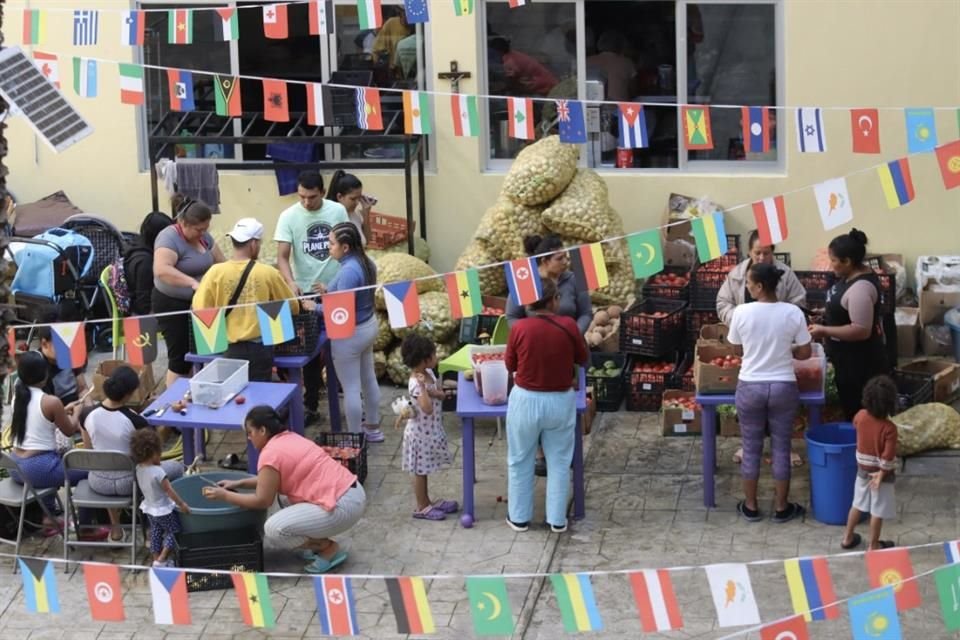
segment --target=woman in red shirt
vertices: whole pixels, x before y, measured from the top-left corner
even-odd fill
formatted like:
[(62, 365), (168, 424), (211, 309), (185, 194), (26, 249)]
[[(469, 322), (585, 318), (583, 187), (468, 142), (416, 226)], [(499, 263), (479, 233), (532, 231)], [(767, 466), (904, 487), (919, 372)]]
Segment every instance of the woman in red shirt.
[(508, 525), (516, 531), (526, 531), (533, 514), (534, 464), (538, 443), (542, 444), (550, 474), (547, 479), (546, 502), (546, 520), (554, 533), (566, 532), (566, 510), (576, 425), (576, 394), (574, 390), (574, 364), (586, 364), (588, 357), (585, 343), (574, 319), (556, 315), (559, 301), (556, 285), (551, 279), (543, 279), (543, 297), (529, 307), (530, 316), (519, 320), (512, 326), (505, 356), (507, 369), (513, 374), (515, 385), (510, 394), (506, 420), (508, 452)]

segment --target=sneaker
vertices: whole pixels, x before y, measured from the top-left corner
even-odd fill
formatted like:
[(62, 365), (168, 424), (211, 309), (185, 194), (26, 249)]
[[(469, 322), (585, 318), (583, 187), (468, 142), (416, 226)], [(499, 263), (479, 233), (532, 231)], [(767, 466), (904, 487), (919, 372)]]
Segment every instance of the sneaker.
[(559, 526), (553, 524), (549, 524), (549, 527), (552, 533), (557, 533), (557, 534), (566, 532), (569, 526), (566, 524)]
[(152, 566), (158, 568), (172, 568), (176, 566), (173, 560), (167, 559), (168, 560), (161, 561), (157, 560), (153, 561)]
[(535, 475), (541, 477), (547, 477), (547, 467), (545, 458), (538, 458), (535, 463)]
[(366, 441), (372, 443), (381, 443), (385, 441), (385, 436), (383, 432), (380, 428), (370, 429), (365, 427), (364, 431), (366, 436)]
[(514, 532), (524, 532), (528, 531), (529, 527), (529, 522), (519, 523), (512, 522), (509, 517), (505, 519), (507, 524)]

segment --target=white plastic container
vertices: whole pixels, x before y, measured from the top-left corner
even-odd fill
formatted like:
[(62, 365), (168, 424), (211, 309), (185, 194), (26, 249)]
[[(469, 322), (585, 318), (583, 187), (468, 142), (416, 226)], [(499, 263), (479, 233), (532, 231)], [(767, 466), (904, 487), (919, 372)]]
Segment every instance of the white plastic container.
[(503, 361), (489, 361), (481, 364), (479, 368), (483, 379), (482, 390), (482, 399), (485, 404), (492, 405), (502, 405), (507, 403), (509, 385), (508, 380), (509, 374)]
[(818, 343), (813, 343), (812, 348), (813, 352), (810, 358), (806, 360), (794, 360), (794, 368), (800, 392), (812, 392), (825, 391), (825, 377), (827, 364), (824, 350), (822, 345)]
[(249, 381), (249, 363), (245, 360), (217, 358), (206, 365), (201, 372), (194, 376), (190, 381), (190, 390), (193, 403), (204, 405), (211, 408), (218, 408), (224, 405), (234, 396), (242, 391), (247, 385)]
[(474, 380), (477, 393), (482, 396), (482, 376), (476, 356), (481, 355), (500, 355), (501, 359), (504, 355), (506, 350), (506, 345), (470, 345), (469, 355), (470, 363), (474, 370)]

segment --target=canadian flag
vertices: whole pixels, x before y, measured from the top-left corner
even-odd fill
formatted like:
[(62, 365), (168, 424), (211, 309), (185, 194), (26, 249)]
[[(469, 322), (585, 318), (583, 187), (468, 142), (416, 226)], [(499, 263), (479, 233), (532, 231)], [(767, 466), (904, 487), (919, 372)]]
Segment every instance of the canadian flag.
[(36, 64), (43, 76), (53, 83), (59, 89), (61, 86), (60, 81), (58, 56), (55, 54), (46, 53), (34, 50), (33, 55)]
[(771, 246), (782, 243), (788, 236), (788, 230), (783, 195), (770, 198), (766, 198), (752, 205), (761, 246)]

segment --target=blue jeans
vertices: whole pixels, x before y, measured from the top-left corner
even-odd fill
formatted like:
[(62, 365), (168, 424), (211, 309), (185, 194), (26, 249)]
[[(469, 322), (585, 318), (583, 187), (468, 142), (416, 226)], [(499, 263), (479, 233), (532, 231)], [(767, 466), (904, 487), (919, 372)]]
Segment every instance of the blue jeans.
[(559, 392), (532, 392), (515, 385), (510, 394), (506, 422), (508, 453), (508, 510), (510, 521), (517, 523), (528, 523), (533, 516), (534, 470), (537, 445), (542, 446), (549, 472), (546, 491), (546, 518), (548, 523), (557, 526), (565, 525), (576, 425), (576, 399), (574, 390)]
[[(11, 451), (10, 456), (16, 460), (23, 474), (35, 489), (59, 488), (63, 486), (64, 480), (64, 472), (62, 460), (57, 452), (53, 451), (41, 453), (30, 457), (22, 458)], [(70, 472), (70, 485), (74, 486), (87, 477), (88, 472), (75, 470)], [(55, 498), (51, 496), (44, 499), (45, 505), (53, 512), (55, 508)], [(23, 480), (17, 472), (11, 472), (11, 478), (15, 481), (22, 484)]]

